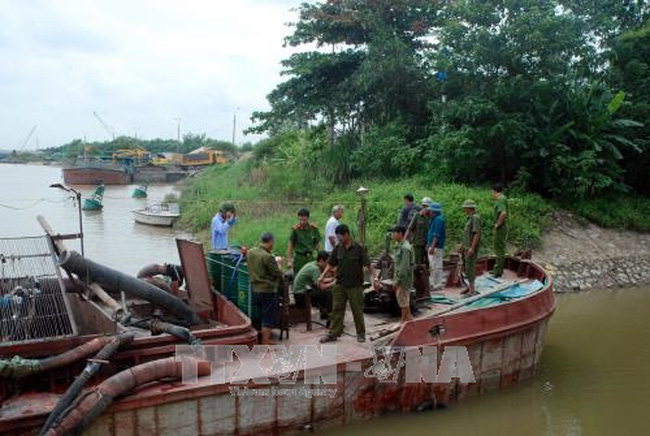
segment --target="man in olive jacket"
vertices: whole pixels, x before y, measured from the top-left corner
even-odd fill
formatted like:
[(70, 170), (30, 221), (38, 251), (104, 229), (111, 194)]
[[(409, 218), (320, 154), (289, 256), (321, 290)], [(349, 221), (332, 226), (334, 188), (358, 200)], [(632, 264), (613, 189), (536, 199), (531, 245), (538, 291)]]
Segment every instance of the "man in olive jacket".
[(276, 323), (277, 311), (278, 304), (277, 297), (277, 292), (278, 286), (283, 277), (281, 270), (272, 252), (274, 245), (274, 236), (269, 232), (262, 234), (260, 245), (248, 251), (247, 256), (247, 261), (254, 302), (260, 308), (262, 331), (262, 344), (271, 344), (271, 332)]

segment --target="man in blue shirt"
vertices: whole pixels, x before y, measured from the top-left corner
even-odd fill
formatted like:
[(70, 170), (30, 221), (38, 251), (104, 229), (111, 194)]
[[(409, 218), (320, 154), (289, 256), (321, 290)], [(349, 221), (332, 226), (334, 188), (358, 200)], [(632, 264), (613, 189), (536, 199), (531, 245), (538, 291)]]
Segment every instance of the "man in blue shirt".
[(440, 203), (433, 203), (429, 206), (429, 210), (433, 215), (427, 237), (428, 256), (430, 269), (430, 285), (434, 291), (440, 289), (444, 286), (443, 279), (443, 258), (446, 235), (446, 224), (445, 219), (442, 213), (442, 209)]
[(228, 234), (230, 227), (236, 224), (236, 213), (234, 205), (230, 203), (224, 203), (217, 214), (213, 218), (211, 226), (212, 246), (212, 250), (227, 250), (229, 246)]

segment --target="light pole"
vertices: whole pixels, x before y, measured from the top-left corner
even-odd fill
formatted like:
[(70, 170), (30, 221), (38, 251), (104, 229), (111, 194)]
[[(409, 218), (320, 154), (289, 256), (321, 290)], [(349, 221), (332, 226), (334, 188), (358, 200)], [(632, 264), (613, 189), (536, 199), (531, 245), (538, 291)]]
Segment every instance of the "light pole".
[(361, 206), (359, 210), (357, 218), (357, 222), (359, 234), (359, 241), (361, 245), (365, 247), (366, 243), (366, 227), (368, 214), (367, 205), (368, 195), (369, 189), (362, 186), (356, 190), (356, 192), (360, 199)]
[(50, 184), (50, 188), (55, 188), (60, 189), (69, 193), (76, 199), (78, 211), (79, 227), (79, 232), (81, 251), (82, 256), (85, 257), (84, 244), (83, 226), (82, 213), (81, 196), (81, 192), (71, 187), (67, 187), (60, 183)]

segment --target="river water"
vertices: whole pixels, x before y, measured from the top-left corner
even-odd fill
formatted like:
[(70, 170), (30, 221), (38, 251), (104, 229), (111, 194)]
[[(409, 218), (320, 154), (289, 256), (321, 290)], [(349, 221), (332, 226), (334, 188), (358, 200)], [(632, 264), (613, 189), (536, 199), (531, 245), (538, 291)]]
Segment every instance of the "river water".
[[(85, 255), (91, 259), (127, 273), (135, 274), (142, 266), (152, 262), (178, 262), (175, 238), (184, 235), (175, 229), (153, 227), (135, 223), (130, 210), (146, 206), (148, 201), (162, 200), (166, 194), (177, 191), (174, 185), (149, 185), (148, 199), (131, 199), (131, 193), (135, 185), (129, 186), (106, 186), (103, 211), (98, 212), (86, 211), (82, 212), (85, 240)], [(69, 198), (69, 194), (59, 189), (49, 188), (52, 183), (62, 182), (61, 168), (53, 166), (0, 164), (0, 238), (41, 235), (43, 231), (36, 219), (37, 214), (44, 215), (56, 232), (63, 233), (79, 233), (78, 212), (74, 201)], [(85, 197), (90, 196), (95, 187), (79, 187)], [(73, 240), (63, 241), (70, 248), (79, 250), (79, 243)]]
[(512, 389), (474, 398), (452, 405), (447, 409), (406, 416), (384, 418), (335, 431), (329, 434), (352, 434), (356, 436), (435, 435), (453, 436), (486, 435), (567, 435), (650, 435), (650, 287), (558, 295), (558, 308), (551, 320), (547, 339), (538, 373), (534, 378)]

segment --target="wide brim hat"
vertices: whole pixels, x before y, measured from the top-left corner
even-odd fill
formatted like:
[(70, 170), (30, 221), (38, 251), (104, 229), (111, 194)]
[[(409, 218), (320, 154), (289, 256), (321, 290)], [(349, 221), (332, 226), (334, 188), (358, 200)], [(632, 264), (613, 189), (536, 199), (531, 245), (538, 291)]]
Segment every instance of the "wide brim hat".
[(468, 199), (464, 201), (461, 207), (465, 209), (465, 208), (472, 209), (477, 209), (478, 207), (476, 203), (472, 200), (470, 199)]
[(442, 212), (442, 207), (440, 203), (434, 203), (436, 202), (432, 203), (431, 204), (427, 209), (433, 212), (440, 213)]

